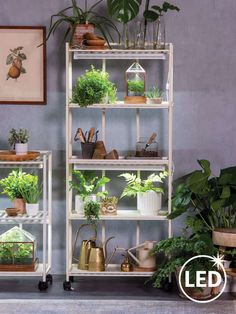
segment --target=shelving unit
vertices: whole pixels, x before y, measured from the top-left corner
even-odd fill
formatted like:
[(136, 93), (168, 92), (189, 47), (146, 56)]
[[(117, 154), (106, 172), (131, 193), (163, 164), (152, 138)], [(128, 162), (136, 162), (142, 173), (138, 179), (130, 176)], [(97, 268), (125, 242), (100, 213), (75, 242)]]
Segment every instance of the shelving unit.
[[(69, 186), (69, 181), (72, 180), (72, 169), (87, 170), (101, 170), (104, 176), (106, 170), (115, 171), (161, 171), (166, 170), (169, 172), (168, 181), (168, 201), (167, 208), (162, 210), (158, 216), (142, 216), (136, 209), (132, 210), (118, 210), (117, 216), (100, 216), (102, 232), (102, 242), (106, 237), (106, 221), (136, 221), (136, 245), (140, 244), (140, 234), (141, 232), (140, 221), (162, 221), (167, 224), (168, 236), (172, 235), (171, 221), (167, 219), (167, 213), (171, 212), (172, 179), (173, 175), (172, 144), (173, 102), (173, 44), (166, 44), (165, 49), (159, 50), (121, 50), (117, 49), (107, 50), (87, 50), (71, 49), (67, 43), (66, 48), (66, 213), (66, 241), (67, 245), (66, 252), (66, 280), (64, 283), (64, 290), (71, 290), (71, 283), (72, 277), (81, 276), (103, 276), (148, 277), (153, 273), (149, 272), (136, 272), (124, 273), (119, 270), (120, 265), (110, 264), (105, 272), (95, 272), (80, 270), (76, 267), (78, 266), (72, 262), (72, 221), (81, 221), (82, 224), (85, 218), (73, 211), (72, 192)], [(134, 110), (136, 117), (136, 139), (139, 140), (140, 136), (140, 111), (149, 109), (162, 110), (167, 110), (168, 114), (168, 155), (159, 159), (146, 160), (130, 159), (122, 157), (118, 160), (92, 160), (81, 159), (77, 156), (73, 156), (72, 146), (73, 142), (72, 129), (72, 118), (75, 110), (89, 110), (92, 109), (101, 110), (102, 128), (102, 140), (106, 143), (106, 110)], [(77, 62), (81, 60), (102, 60), (102, 69), (106, 69), (106, 60), (119, 60), (123, 59), (130, 60), (168, 60), (168, 77), (166, 86), (167, 100), (159, 104), (125, 104), (121, 101), (118, 101), (114, 104), (95, 104), (82, 109), (78, 104), (69, 103), (72, 96), (72, 81), (73, 59)]]
[(42, 201), (42, 208), (36, 216), (28, 216), (27, 214), (10, 217), (6, 215), (5, 210), (0, 209), (0, 225), (18, 225), (21, 229), (26, 225), (35, 225), (37, 224), (42, 226), (42, 249), (42, 259), (36, 267), (36, 270), (32, 272), (24, 272), (20, 271), (14, 272), (0, 272), (0, 277), (42, 277), (38, 285), (39, 290), (46, 290), (48, 287), (48, 283), (52, 283), (52, 277), (50, 273), (52, 262), (52, 154), (48, 151), (40, 151), (40, 155), (36, 160), (19, 162), (0, 161), (0, 168), (8, 169), (12, 168), (14, 169), (18, 168), (34, 170), (39, 169), (42, 173), (43, 192)]

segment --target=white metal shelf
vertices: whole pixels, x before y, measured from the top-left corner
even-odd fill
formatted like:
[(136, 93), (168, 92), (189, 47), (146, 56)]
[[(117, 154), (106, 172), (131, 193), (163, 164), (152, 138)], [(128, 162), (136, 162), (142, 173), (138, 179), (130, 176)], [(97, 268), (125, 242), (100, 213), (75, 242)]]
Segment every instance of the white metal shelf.
[(120, 264), (109, 264), (106, 271), (101, 272), (97, 272), (91, 271), (81, 270), (77, 268), (77, 264), (72, 264), (69, 274), (71, 276), (81, 276), (86, 277), (90, 276), (97, 277), (149, 277), (154, 273), (152, 272), (139, 272), (135, 271), (131, 272), (121, 272), (120, 269)]
[(126, 159), (124, 158), (116, 160), (100, 159), (84, 159), (76, 158), (76, 156), (72, 156), (68, 163), (74, 165), (74, 169), (94, 170), (133, 170), (131, 171), (138, 170), (143, 170), (148, 171), (150, 170), (161, 171), (165, 170), (165, 167), (168, 166), (168, 159), (164, 157), (161, 159)]
[(0, 224), (42, 224), (44, 223), (48, 224), (49, 222), (48, 214), (47, 212), (44, 218), (44, 213), (43, 211), (39, 211), (37, 215), (33, 216), (30, 216), (26, 214), (18, 215), (15, 217), (8, 216), (4, 210), (0, 210)]
[[(164, 101), (160, 104), (125, 104), (124, 101), (117, 101), (116, 103), (112, 104), (94, 104), (86, 107), (86, 108), (91, 109), (167, 109), (171, 106), (173, 106), (174, 105), (166, 101)], [(70, 103), (69, 106), (70, 109), (85, 109), (84, 107), (80, 107), (79, 105), (74, 103)]]
[(40, 154), (35, 160), (25, 161), (18, 161), (20, 162), (12, 161), (0, 161), (0, 168), (16, 168), (20, 167), (25, 168), (38, 168), (42, 169), (43, 167), (44, 159), (44, 155), (47, 159), (50, 152), (48, 151), (40, 151), (39, 150)]
[[(34, 271), (25, 272), (21, 271), (12, 271), (0, 272), (0, 277), (42, 277), (44, 274), (44, 270), (43, 263), (40, 263), (36, 266), (36, 270)], [(50, 270), (51, 266), (47, 264), (46, 265), (46, 272), (47, 274)]]
[[(110, 220), (111, 221), (130, 220), (137, 221), (164, 221), (168, 220), (166, 216), (167, 215), (167, 211), (160, 211), (158, 215), (156, 216), (142, 216), (138, 210), (118, 210), (116, 215), (100, 215), (99, 218), (102, 221)], [(70, 220), (86, 220), (86, 219), (83, 215), (79, 214), (74, 211), (68, 216)]]

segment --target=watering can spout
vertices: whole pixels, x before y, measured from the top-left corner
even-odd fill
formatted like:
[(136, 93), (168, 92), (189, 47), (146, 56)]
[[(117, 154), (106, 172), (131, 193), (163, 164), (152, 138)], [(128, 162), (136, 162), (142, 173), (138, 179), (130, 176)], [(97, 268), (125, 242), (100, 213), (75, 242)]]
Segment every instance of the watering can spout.
[(103, 244), (103, 249), (105, 260), (106, 260), (105, 267), (106, 268), (110, 262), (114, 254), (114, 252), (111, 254), (109, 258), (107, 258), (107, 245), (109, 241), (115, 238), (116, 237), (112, 236), (106, 240)]

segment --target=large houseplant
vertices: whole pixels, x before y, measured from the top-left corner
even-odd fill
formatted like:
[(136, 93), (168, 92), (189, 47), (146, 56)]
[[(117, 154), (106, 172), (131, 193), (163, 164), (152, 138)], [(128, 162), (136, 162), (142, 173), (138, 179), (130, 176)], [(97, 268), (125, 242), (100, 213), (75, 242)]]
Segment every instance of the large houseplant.
[(95, 28), (99, 30), (109, 45), (109, 39), (113, 41), (113, 39), (109, 29), (113, 29), (119, 35), (119, 33), (114, 23), (109, 19), (99, 14), (94, 10), (103, 0), (98, 1), (90, 7), (88, 7), (88, 1), (86, 0), (84, 2), (84, 9), (78, 5), (76, 0), (72, 0), (71, 5), (61, 10), (57, 13), (51, 16), (51, 19), (49, 29), (46, 40), (54, 33), (61, 24), (66, 24), (68, 25), (64, 35), (64, 41), (70, 33), (70, 42), (72, 46), (80, 45), (83, 40), (83, 35), (86, 33), (93, 33)]
[(119, 175), (126, 179), (127, 184), (123, 191), (121, 198), (126, 196), (131, 197), (137, 197), (137, 208), (140, 212), (141, 215), (157, 215), (161, 208), (162, 200), (162, 195), (164, 192), (163, 187), (157, 186), (163, 183), (163, 179), (167, 177), (168, 174), (165, 170), (158, 175), (153, 173), (154, 174), (149, 175), (147, 179), (143, 180), (134, 174), (126, 173)]
[(189, 226), (203, 230), (211, 231), (213, 234), (213, 241), (217, 244), (223, 246), (236, 246), (236, 167), (225, 168), (221, 170), (219, 176), (213, 176), (210, 166), (210, 162), (206, 160), (198, 160), (201, 170), (194, 171), (182, 177), (175, 181), (175, 192), (172, 199), (172, 212), (169, 216), (170, 219), (177, 217), (186, 212), (191, 213), (187, 221)]
[(75, 85), (73, 90), (72, 101), (74, 103), (78, 103), (80, 107), (85, 107), (97, 103), (114, 103), (116, 100), (116, 88), (114, 84), (109, 80), (109, 73), (96, 69), (92, 65), (91, 69), (86, 71), (84, 75), (78, 77)]
[[(208, 255), (212, 256), (216, 255), (217, 251), (212, 242), (210, 235), (207, 233), (197, 233), (188, 238), (189, 237), (174, 237), (160, 241), (156, 246), (153, 251), (153, 255), (160, 254), (164, 254), (164, 257), (162, 261), (157, 270), (152, 277), (154, 287), (158, 288), (162, 287), (172, 274), (175, 274), (178, 284), (179, 271), (186, 261), (192, 257), (199, 255), (203, 255), (207, 253)], [(185, 270), (188, 270), (190, 275), (190, 283), (195, 283), (196, 271), (205, 270), (203, 271), (211, 270), (215, 270), (216, 268), (210, 260), (204, 258), (200, 259), (196, 259), (191, 262)], [(188, 288), (184, 286), (184, 281), (181, 280), (184, 290), (195, 299), (203, 299), (211, 296), (211, 289), (208, 288), (200, 290), (199, 288)], [(183, 295), (180, 289), (180, 295), (183, 296)]]
[(95, 200), (99, 197), (103, 198), (109, 193), (106, 191), (102, 191), (98, 190), (101, 189), (104, 185), (110, 181), (110, 179), (105, 176), (103, 176), (100, 178), (93, 173), (95, 172), (88, 171), (82, 172), (78, 170), (74, 170), (73, 173), (74, 179), (68, 183), (70, 183), (70, 188), (74, 190), (75, 192), (75, 210), (77, 213), (84, 214), (84, 206), (86, 202), (91, 201), (97, 201)]
[(18, 209), (18, 213), (22, 214), (26, 213), (25, 208), (25, 203), (23, 198), (22, 191), (30, 191), (36, 180), (38, 180), (38, 177), (34, 175), (25, 173), (20, 170), (13, 170), (7, 177), (0, 180), (0, 187), (2, 188), (2, 192), (0, 193), (7, 195), (14, 203), (14, 207)]

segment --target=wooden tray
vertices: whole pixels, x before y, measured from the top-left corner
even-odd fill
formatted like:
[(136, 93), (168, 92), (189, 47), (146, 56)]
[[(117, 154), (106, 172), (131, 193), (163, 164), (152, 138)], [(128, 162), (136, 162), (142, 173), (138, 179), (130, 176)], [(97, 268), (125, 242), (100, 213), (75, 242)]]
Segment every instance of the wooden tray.
[(12, 161), (10, 162), (18, 161), (16, 162), (22, 161), (26, 161), (35, 160), (40, 154), (39, 152), (33, 151), (29, 151), (27, 154), (23, 155), (16, 155), (14, 151), (0, 151), (0, 161)]
[(18, 264), (10, 264), (8, 265), (4, 264), (0, 264), (0, 271), (3, 272), (32, 272), (36, 271), (36, 270), (38, 266), (38, 259), (36, 259), (34, 263), (26, 265), (22, 264), (16, 265)]

